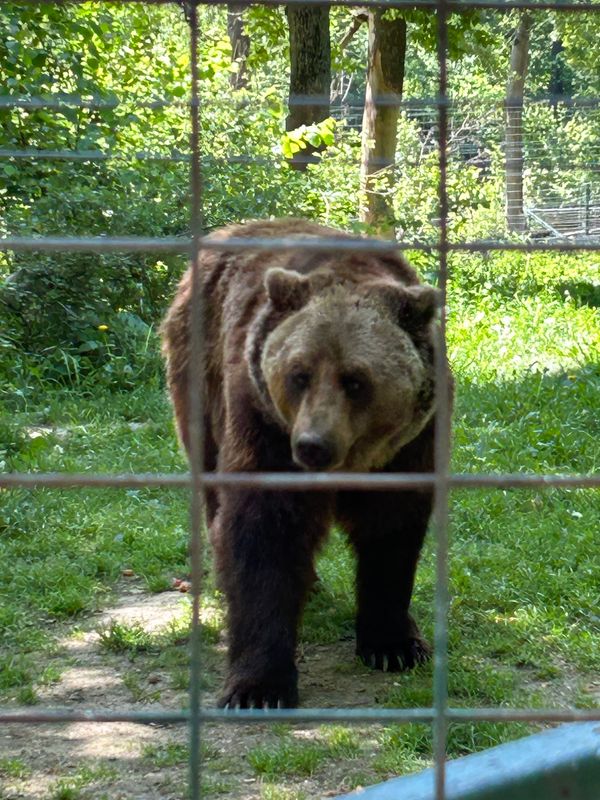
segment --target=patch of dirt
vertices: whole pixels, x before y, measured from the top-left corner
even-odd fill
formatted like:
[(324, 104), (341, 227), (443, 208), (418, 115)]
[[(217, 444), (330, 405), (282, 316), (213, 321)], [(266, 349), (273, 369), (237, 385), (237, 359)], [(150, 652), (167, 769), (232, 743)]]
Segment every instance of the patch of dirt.
[(545, 706), (560, 709), (568, 709), (573, 708), (575, 699), (584, 699), (594, 707), (600, 704), (600, 678), (585, 678), (570, 664), (555, 654), (552, 661), (559, 677), (537, 678), (529, 674), (536, 671), (526, 666), (519, 668), (522, 686), (530, 692), (538, 691), (545, 697)]
[[(0, 764), (16, 759), (24, 765), (26, 774), (20, 778), (0, 775), (0, 800), (42, 800), (60, 797), (60, 787), (71, 786), (78, 792), (68, 797), (114, 800), (181, 800), (187, 796), (186, 725), (75, 722), (55, 724), (10, 724), (0, 731)], [(157, 664), (157, 654), (116, 654), (101, 648), (98, 630), (115, 621), (124, 624), (140, 623), (148, 632), (158, 632), (183, 616), (188, 598), (175, 591), (149, 595), (130, 580), (124, 581), (113, 607), (92, 615), (75, 629), (66, 631), (60, 642), (62, 652), (47, 661), (61, 669), (61, 677), (55, 684), (37, 688), (40, 708), (131, 710), (173, 710), (187, 706), (187, 690), (174, 687), (169, 665)], [(299, 655), (300, 691), (304, 707), (366, 707), (374, 705), (378, 695), (391, 687), (395, 676), (364, 669), (355, 662), (352, 641), (345, 641), (331, 645), (304, 645)], [(236, 800), (255, 800), (261, 797), (261, 783), (245, 756), (256, 746), (278, 741), (277, 735), (269, 725), (206, 724), (202, 729), (204, 759), (202, 773), (205, 797), (225, 796)], [(308, 798), (329, 797), (348, 790), (348, 761), (337, 759), (318, 770), (314, 777), (276, 783), (304, 793)], [(225, 645), (215, 645), (208, 660), (207, 689), (203, 694), (203, 703), (211, 707), (222, 682), (225, 668)], [(293, 737), (312, 738), (319, 726), (294, 726)], [(352, 760), (352, 770), (368, 769), (367, 757)], [(373, 735), (372, 729), (364, 729), (365, 737)]]

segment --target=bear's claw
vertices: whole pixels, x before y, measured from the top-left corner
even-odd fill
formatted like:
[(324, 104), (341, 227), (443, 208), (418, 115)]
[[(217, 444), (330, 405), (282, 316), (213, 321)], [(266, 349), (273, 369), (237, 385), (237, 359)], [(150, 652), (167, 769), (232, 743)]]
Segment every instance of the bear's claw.
[(431, 658), (432, 650), (429, 644), (423, 639), (419, 637), (405, 640), (400, 643), (379, 646), (375, 645), (363, 645), (357, 647), (357, 654), (365, 665), (373, 669), (390, 672), (399, 672), (412, 669), (419, 664), (424, 663)]
[(277, 690), (258, 686), (256, 687), (234, 687), (226, 691), (218, 701), (218, 706), (227, 710), (250, 709), (262, 709), (293, 708), (298, 705), (298, 694), (296, 688), (290, 688), (286, 690)]

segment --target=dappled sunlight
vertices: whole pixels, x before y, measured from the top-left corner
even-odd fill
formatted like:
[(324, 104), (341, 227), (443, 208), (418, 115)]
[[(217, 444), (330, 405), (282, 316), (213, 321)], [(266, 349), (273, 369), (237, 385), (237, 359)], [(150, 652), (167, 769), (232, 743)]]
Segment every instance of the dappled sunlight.
[(189, 619), (190, 613), (190, 600), (177, 591), (170, 591), (157, 594), (149, 595), (140, 588), (131, 588), (120, 600), (119, 604), (103, 611), (98, 618), (98, 627), (109, 625), (114, 621), (125, 625), (135, 623), (141, 626), (150, 634), (156, 634), (171, 624), (184, 618)]
[(527, 606), (529, 607), (517, 609), (510, 615), (498, 613), (492, 610), (483, 613), (488, 615), (491, 620), (496, 623), (514, 625), (522, 629), (526, 629), (542, 619), (544, 615), (542, 611), (534, 606)]
[(102, 699), (103, 695), (121, 684), (119, 673), (109, 672), (104, 666), (83, 666), (79, 664), (62, 672), (58, 691), (56, 686), (51, 693), (51, 699), (55, 702), (63, 698), (70, 701), (74, 699), (80, 700), (84, 698), (89, 702), (93, 700), (97, 702)]

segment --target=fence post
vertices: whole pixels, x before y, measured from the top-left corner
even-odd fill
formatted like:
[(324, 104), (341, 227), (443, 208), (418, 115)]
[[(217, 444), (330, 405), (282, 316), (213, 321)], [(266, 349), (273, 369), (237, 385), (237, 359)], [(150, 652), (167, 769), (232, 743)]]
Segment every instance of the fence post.
[(591, 188), (589, 182), (585, 186), (585, 211), (584, 232), (587, 237), (590, 232), (590, 214), (591, 192)]

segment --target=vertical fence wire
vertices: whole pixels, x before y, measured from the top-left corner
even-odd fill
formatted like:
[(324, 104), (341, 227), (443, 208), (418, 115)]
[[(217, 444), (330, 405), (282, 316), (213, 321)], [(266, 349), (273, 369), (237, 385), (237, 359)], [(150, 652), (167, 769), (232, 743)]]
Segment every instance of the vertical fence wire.
[(200, 151), (199, 31), (198, 9), (196, 0), (189, 0), (186, 10), (189, 27), (190, 69), (190, 120), (191, 126), (190, 205), (191, 254), (190, 345), (190, 357), (187, 365), (189, 386), (189, 455), (191, 475), (190, 500), (190, 552), (192, 595), (192, 615), (190, 681), (189, 693), (190, 705), (190, 734), (189, 779), (191, 800), (199, 800), (201, 791), (201, 760), (200, 756), (201, 736), (201, 642), (200, 609), (202, 590), (202, 576), (203, 554), (202, 530), (203, 492), (202, 477), (204, 470), (204, 426), (203, 422), (204, 376), (203, 307), (204, 303), (199, 266), (199, 257), (203, 228), (201, 156)]
[(438, 284), (441, 295), (441, 310), (435, 355), (436, 389), (435, 463), (436, 477), (434, 515), (436, 539), (435, 631), (434, 642), (434, 695), (433, 750), (435, 769), (435, 800), (444, 800), (446, 793), (446, 750), (448, 726), (447, 714), (448, 702), (448, 609), (449, 603), (448, 572), (449, 498), (448, 476), (450, 443), (450, 393), (446, 338), (446, 316), (448, 269), (448, 207), (447, 184), (448, 111), (447, 102), (447, 67), (448, 17), (447, 0), (439, 0), (436, 29), (438, 68), (438, 87), (439, 209), (440, 219), (438, 265)]

